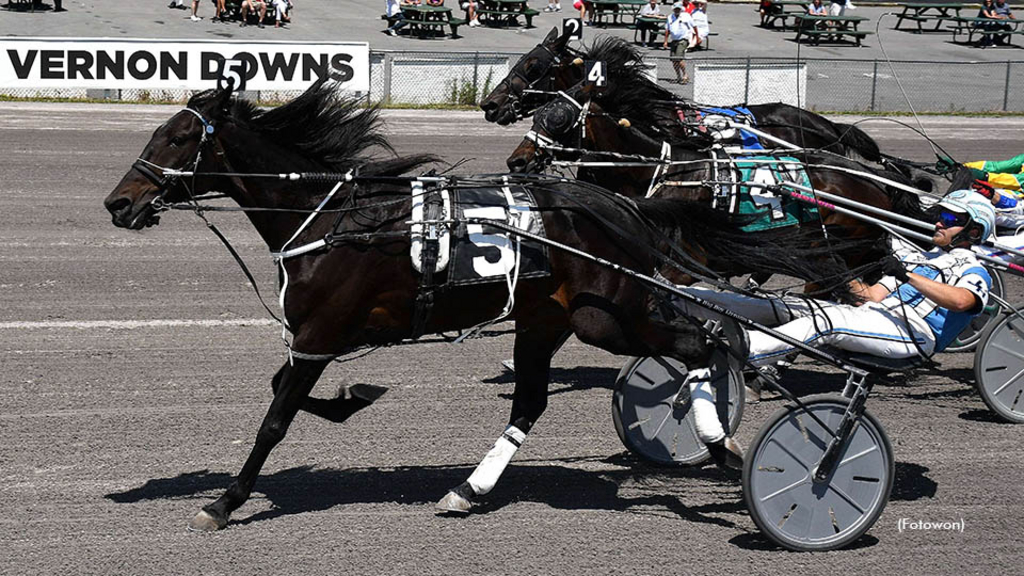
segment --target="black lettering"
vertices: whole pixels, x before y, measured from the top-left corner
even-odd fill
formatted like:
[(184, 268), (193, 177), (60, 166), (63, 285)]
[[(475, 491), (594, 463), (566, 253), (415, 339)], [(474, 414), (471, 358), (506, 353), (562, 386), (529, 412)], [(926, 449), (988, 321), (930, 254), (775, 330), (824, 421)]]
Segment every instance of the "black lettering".
[[(128, 59), (128, 71), (133, 79), (145, 80), (154, 76), (157, 71), (157, 64), (156, 59), (152, 54), (142, 51), (136, 51)], [(140, 69), (139, 62), (145, 62), (145, 69)]]
[(160, 80), (169, 80), (172, 71), (177, 79), (185, 79), (187, 76), (187, 52), (178, 52), (178, 56), (176, 60), (173, 54), (168, 52), (160, 52), (160, 59), (161, 63), (160, 68)]
[(201, 80), (218, 80), (222, 64), (225, 59), (221, 54), (213, 52), (201, 52)]
[(79, 78), (91, 80), (94, 79), (91, 69), (94, 61), (91, 53), (86, 51), (76, 50), (72, 50), (68, 52), (68, 79), (75, 79)]
[(28, 78), (29, 73), (37, 55), (37, 50), (28, 50), (24, 60), (19, 59), (18, 50), (8, 49), (7, 53), (13, 67), (18, 78), (23, 80)]
[(350, 54), (335, 54), (331, 59), (331, 66), (334, 71), (330, 76), (339, 83), (343, 83), (351, 80), (354, 76), (354, 70), (349, 64), (353, 58)]
[(258, 62), (256, 58), (253, 54), (246, 52), (240, 52), (234, 55), (233, 59), (241, 61), (244, 63), (245, 71), (245, 80), (248, 81), (253, 79), (256, 75), (258, 71)]
[(314, 55), (306, 53), (302, 55), (303, 63), (303, 72), (302, 77), (303, 81), (308, 81), (312, 80), (311, 71), (316, 74), (317, 79), (324, 78), (328, 75), (329, 71), (328, 62), (328, 57), (326, 54)]
[(99, 51), (96, 55), (96, 77), (101, 80), (106, 79), (109, 72), (110, 77), (117, 80), (125, 80), (124, 51), (118, 51), (114, 52), (112, 57), (107, 51)]
[(298, 54), (291, 54), (286, 60), (285, 55), (280, 53), (274, 54), (272, 62), (268, 54), (261, 52), (260, 58), (267, 80), (272, 81), (276, 80), (278, 75), (282, 75), (284, 81), (291, 81), (294, 76), (295, 70), (298, 63)]
[(45, 79), (64, 79), (63, 60), (64, 52), (55, 50), (43, 50), (41, 53), (41, 69), (40, 78)]

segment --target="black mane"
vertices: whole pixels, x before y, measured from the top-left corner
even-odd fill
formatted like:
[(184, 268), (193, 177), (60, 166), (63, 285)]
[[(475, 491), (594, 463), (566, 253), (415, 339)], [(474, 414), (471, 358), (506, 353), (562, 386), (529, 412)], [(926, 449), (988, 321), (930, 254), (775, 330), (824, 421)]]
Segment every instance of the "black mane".
[(649, 79), (641, 51), (624, 39), (611, 36), (602, 36), (595, 41), (586, 54), (586, 59), (605, 62), (608, 76), (612, 79), (607, 86), (593, 95), (593, 99), (601, 104), (607, 110), (630, 120), (642, 131), (653, 138), (663, 140), (670, 134), (673, 127), (667, 124), (664, 115), (653, 113), (656, 109), (675, 109), (686, 101)]
[[(355, 166), (365, 166), (362, 174), (397, 175), (438, 159), (431, 155), (419, 155), (380, 160), (367, 153), (376, 146), (396, 156), (395, 150), (381, 131), (383, 121), (376, 106), (363, 107), (361, 99), (341, 94), (333, 84), (320, 80), (295, 99), (281, 106), (270, 109), (262, 109), (250, 101), (235, 97), (231, 99), (227, 114), (233, 121), (282, 146), (293, 148), (306, 157), (332, 171), (346, 171)], [(215, 95), (217, 91), (206, 91), (195, 96), (189, 101), (189, 106), (200, 106)]]

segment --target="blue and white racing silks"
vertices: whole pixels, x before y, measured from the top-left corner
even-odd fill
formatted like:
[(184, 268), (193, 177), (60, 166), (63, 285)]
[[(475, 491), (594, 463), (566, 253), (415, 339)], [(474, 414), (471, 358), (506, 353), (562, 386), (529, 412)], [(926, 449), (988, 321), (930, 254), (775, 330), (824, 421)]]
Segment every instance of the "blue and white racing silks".
[(938, 306), (908, 283), (900, 285), (896, 279), (890, 276), (885, 277), (879, 282), (891, 291), (880, 304), (896, 314), (913, 313), (924, 320), (934, 334), (936, 339), (935, 352), (941, 351), (952, 342), (967, 325), (974, 316), (981, 312), (987, 302), (993, 279), (970, 250), (957, 248), (947, 252), (936, 249), (926, 252), (906, 244), (894, 242), (894, 255), (905, 263), (908, 271), (951, 286), (967, 289), (978, 298), (979, 305), (967, 312), (954, 312)]

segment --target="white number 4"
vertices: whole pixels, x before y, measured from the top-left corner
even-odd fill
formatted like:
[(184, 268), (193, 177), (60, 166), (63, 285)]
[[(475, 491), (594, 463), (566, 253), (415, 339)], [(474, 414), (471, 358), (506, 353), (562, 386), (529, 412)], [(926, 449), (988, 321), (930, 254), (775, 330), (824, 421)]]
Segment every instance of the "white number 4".
[(588, 82), (592, 83), (599, 87), (606, 85), (607, 78), (604, 72), (604, 61), (594, 61), (589, 64), (586, 78)]

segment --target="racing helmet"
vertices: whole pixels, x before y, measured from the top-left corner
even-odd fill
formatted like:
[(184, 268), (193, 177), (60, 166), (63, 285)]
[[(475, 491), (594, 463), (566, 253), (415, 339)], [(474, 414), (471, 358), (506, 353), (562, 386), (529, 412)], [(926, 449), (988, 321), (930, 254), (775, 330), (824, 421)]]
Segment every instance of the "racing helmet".
[(982, 242), (990, 236), (995, 230), (995, 210), (990, 200), (977, 192), (967, 189), (952, 191), (943, 198), (936, 206), (956, 212), (964, 213), (968, 216), (970, 221), (964, 226), (964, 231), (953, 240), (957, 242), (965, 239), (976, 244)]

